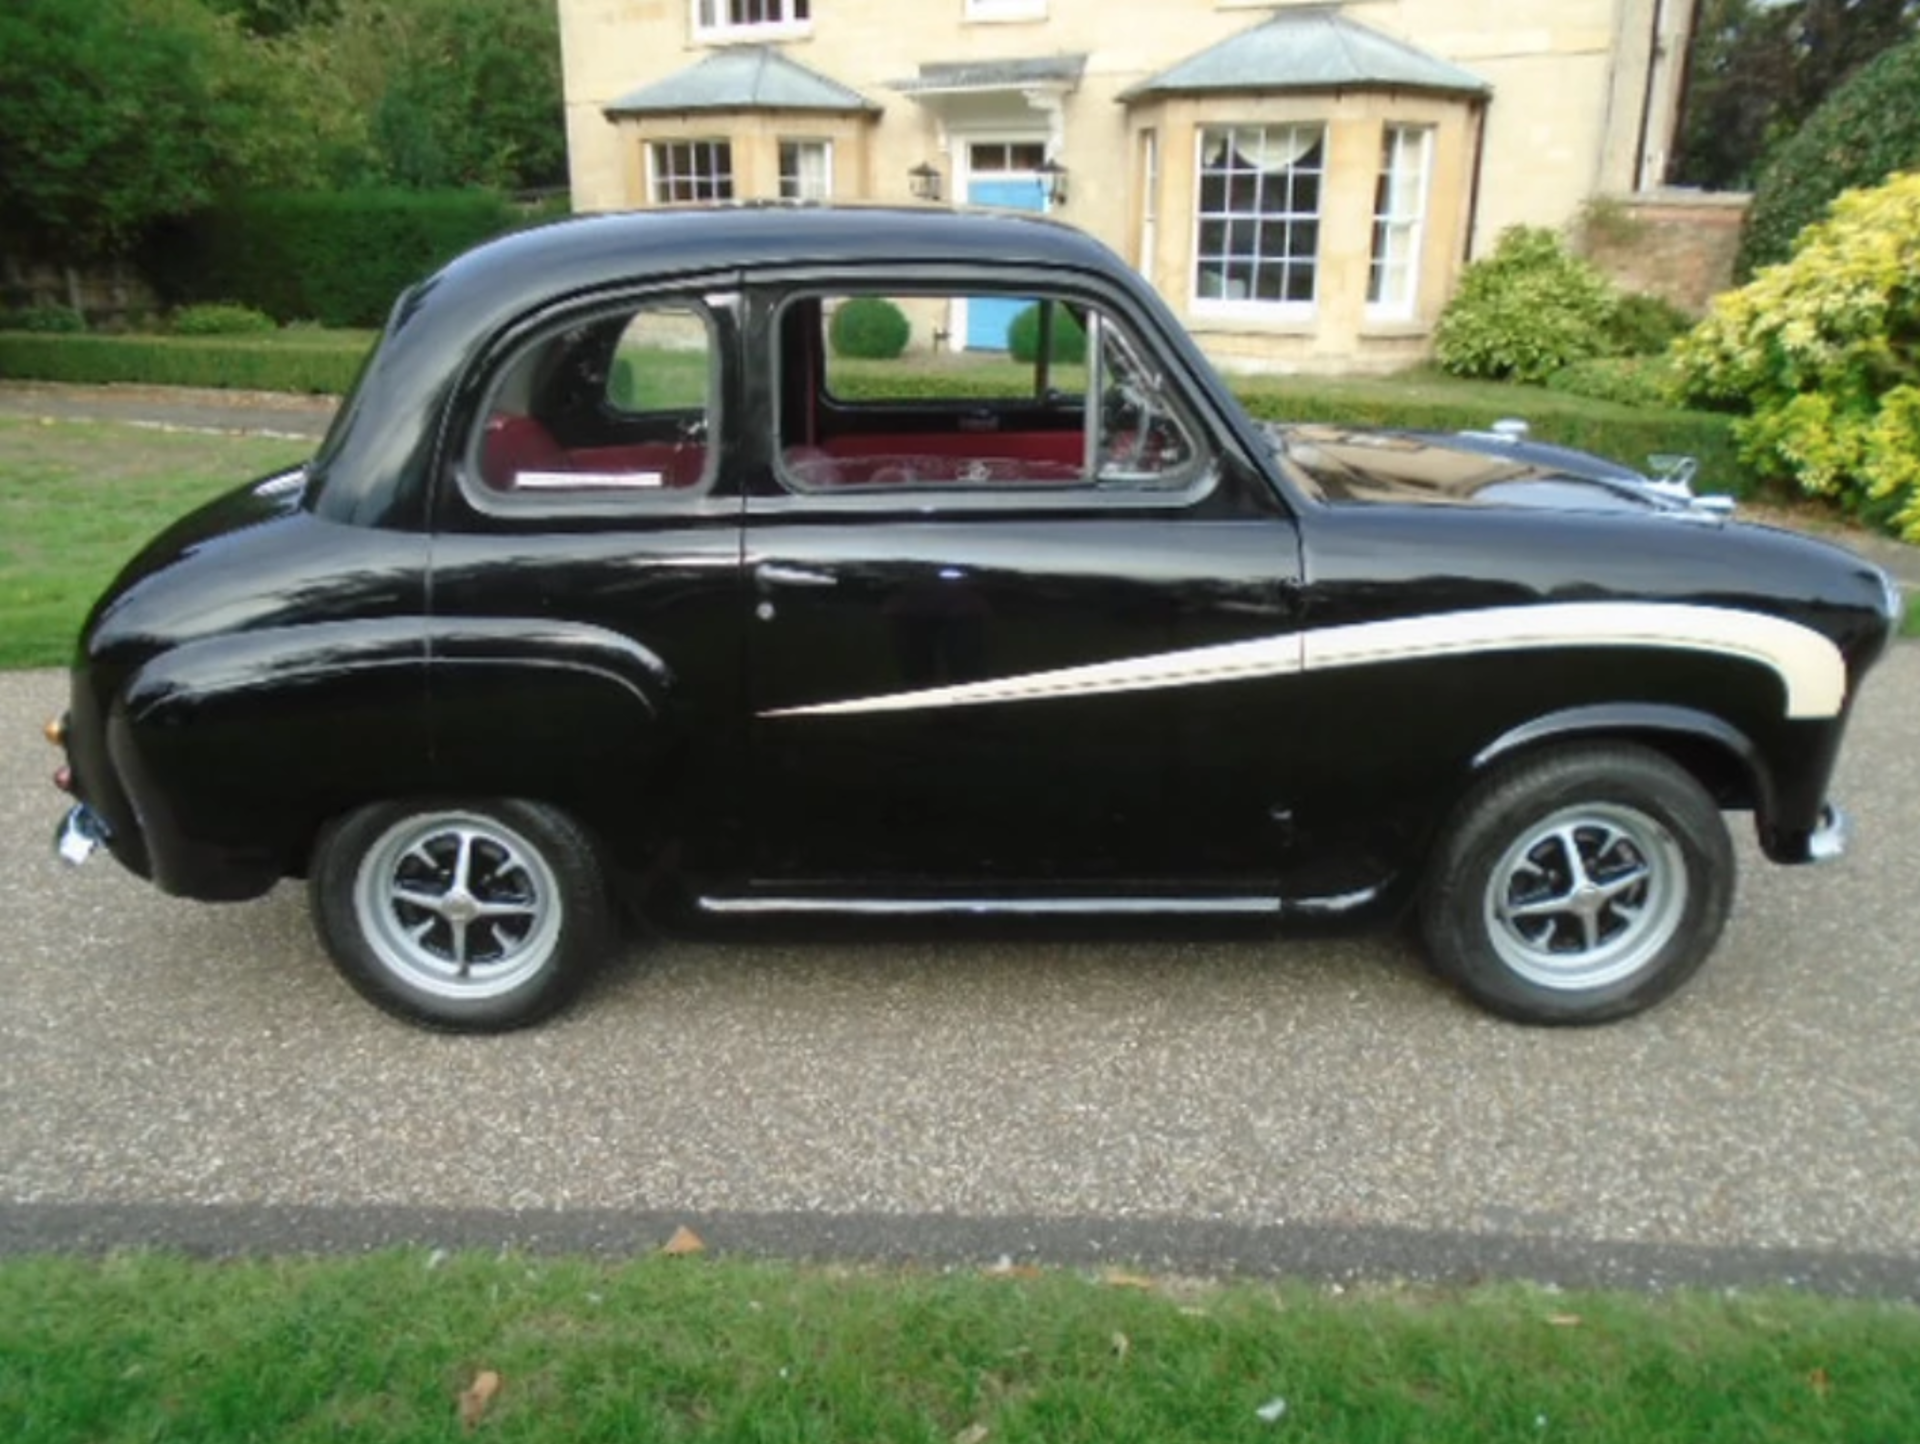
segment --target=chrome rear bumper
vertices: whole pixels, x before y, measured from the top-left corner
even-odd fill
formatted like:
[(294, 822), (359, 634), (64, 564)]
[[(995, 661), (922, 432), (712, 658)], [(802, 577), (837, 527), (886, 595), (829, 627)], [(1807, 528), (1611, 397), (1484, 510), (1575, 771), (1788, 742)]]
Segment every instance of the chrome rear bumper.
[(106, 842), (109, 834), (105, 823), (86, 804), (77, 804), (66, 814), (56, 831), (54, 844), (56, 853), (61, 860), (72, 866), (79, 866), (88, 860), (96, 850)]

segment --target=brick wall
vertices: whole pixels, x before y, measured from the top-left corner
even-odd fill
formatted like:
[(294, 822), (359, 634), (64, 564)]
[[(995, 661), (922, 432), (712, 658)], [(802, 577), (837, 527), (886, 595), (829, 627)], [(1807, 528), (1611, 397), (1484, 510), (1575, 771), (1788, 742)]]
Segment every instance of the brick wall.
[(1691, 313), (1702, 313), (1713, 294), (1728, 288), (1750, 195), (1677, 190), (1645, 193), (1626, 198), (1595, 202), (1585, 210), (1579, 229), (1579, 248), (1598, 268), (1625, 290), (1659, 295)]

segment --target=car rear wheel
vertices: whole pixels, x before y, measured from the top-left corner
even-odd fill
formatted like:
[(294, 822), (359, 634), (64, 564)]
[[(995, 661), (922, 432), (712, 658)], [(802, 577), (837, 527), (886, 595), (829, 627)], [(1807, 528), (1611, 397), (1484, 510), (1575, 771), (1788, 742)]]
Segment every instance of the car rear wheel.
[(1421, 928), (1434, 965), (1489, 1009), (1513, 1019), (1542, 1024), (1595, 1024), (1638, 1012), (1670, 994), (1700, 967), (1716, 943), (1731, 904), (1735, 863), (1728, 831), (1711, 797), (1690, 775), (1662, 755), (1641, 747), (1621, 744), (1569, 747), (1519, 761), (1485, 778), (1459, 806), (1439, 847), (1421, 905)]
[(607, 944), (609, 919), (601, 873), (590, 840), (562, 812), (524, 801), (455, 804), (383, 803), (354, 812), (329, 827), (319, 841), (309, 883), (318, 934), (343, 975), (362, 995), (398, 1017), (447, 1031), (503, 1031), (546, 1018), (570, 999)]

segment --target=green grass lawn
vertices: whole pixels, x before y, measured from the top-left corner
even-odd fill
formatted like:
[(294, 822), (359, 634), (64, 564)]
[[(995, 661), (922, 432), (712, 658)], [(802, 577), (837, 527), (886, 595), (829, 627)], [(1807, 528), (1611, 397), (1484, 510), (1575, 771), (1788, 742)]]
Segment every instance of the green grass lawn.
[[(0, 1264), (0, 1423), (10, 1444), (76, 1440), (365, 1440), (770, 1441), (1171, 1444), (1181, 1441), (1621, 1441), (1909, 1440), (1920, 1436), (1920, 1312), (1909, 1306), (1770, 1294), (1561, 1294), (1523, 1287), (1358, 1290), (1339, 1296), (1301, 1286), (1221, 1286), (1021, 1270), (1007, 1276), (807, 1267), (659, 1256), (624, 1265), (493, 1255), (432, 1256), (417, 1251), (353, 1259), (210, 1263), (134, 1253), (101, 1261), (18, 1259)], [(471, 1429), (460, 1422), (458, 1397), (488, 1372), (498, 1381)]]
[(307, 455), (312, 446), (300, 441), (165, 432), (126, 424), (0, 419), (0, 667), (65, 665), (88, 607), (142, 543), (199, 502)]

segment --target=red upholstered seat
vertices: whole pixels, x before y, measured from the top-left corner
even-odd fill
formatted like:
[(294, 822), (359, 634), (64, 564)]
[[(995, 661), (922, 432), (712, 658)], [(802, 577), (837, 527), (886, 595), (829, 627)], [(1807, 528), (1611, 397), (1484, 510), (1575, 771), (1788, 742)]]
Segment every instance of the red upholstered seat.
[(497, 413), (487, 420), (483, 442), (482, 477), (489, 487), (498, 490), (511, 490), (523, 472), (561, 472), (574, 470), (572, 461), (543, 424), (529, 416)]
[(1074, 485), (1085, 481), (1084, 440), (1077, 430), (987, 434), (957, 433), (853, 434), (827, 439), (818, 446), (788, 447), (783, 458), (788, 472), (804, 489), (881, 485)]

